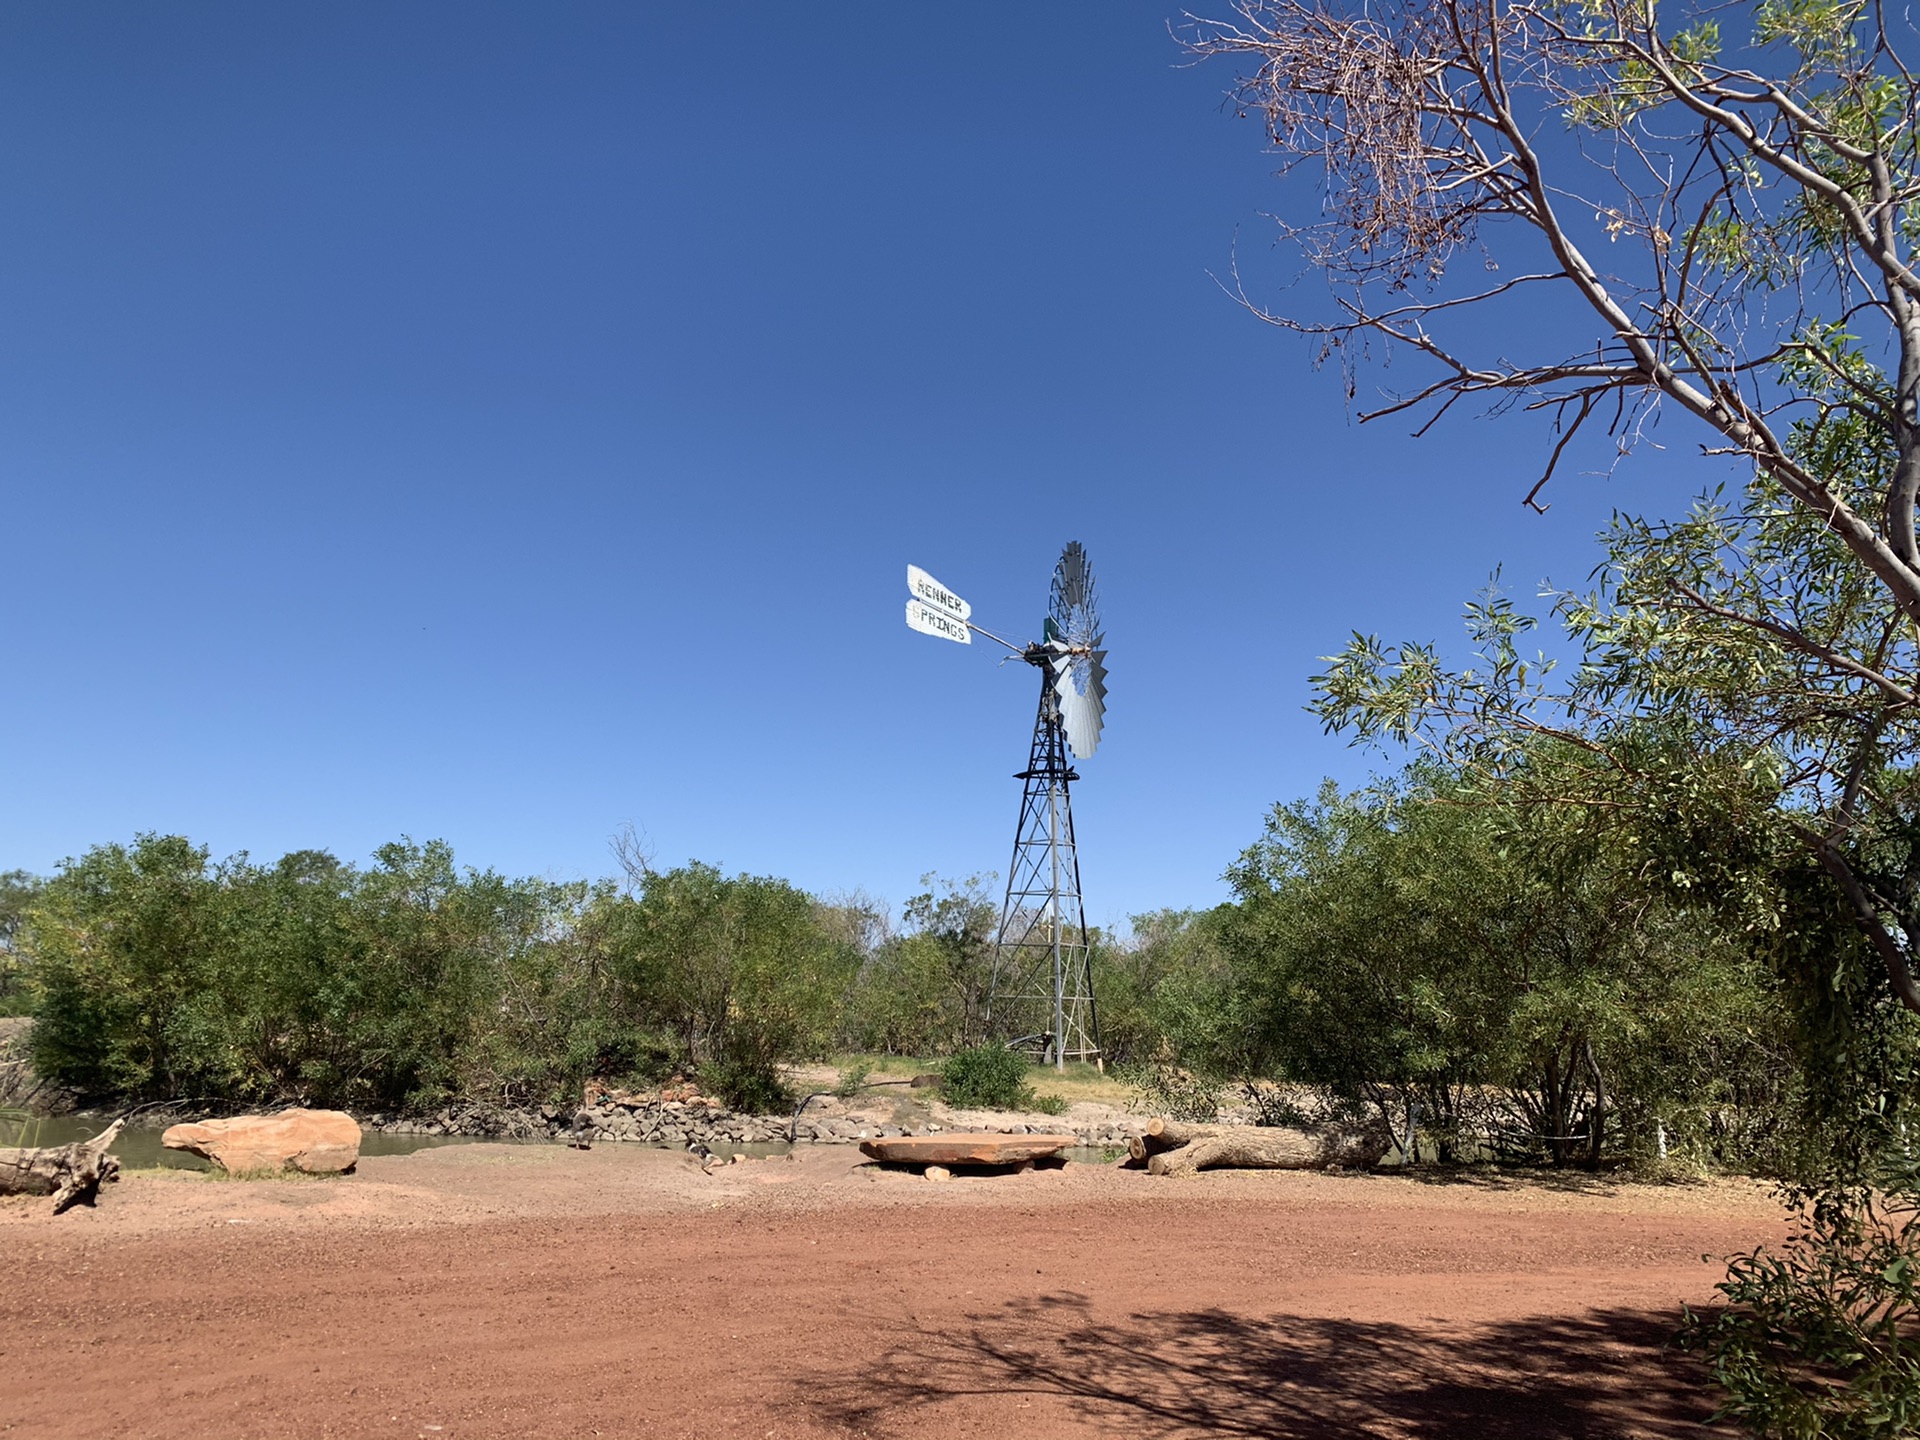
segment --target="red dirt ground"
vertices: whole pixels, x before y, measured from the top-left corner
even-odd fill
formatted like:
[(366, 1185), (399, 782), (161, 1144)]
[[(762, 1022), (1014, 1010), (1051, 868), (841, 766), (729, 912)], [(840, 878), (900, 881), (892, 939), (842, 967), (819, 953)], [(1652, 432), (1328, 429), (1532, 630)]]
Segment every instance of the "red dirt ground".
[(1778, 1236), (1780, 1214), (1755, 1186), (1678, 1187), (1270, 1173), (1163, 1180), (1097, 1166), (935, 1183), (873, 1168), (838, 1146), (702, 1175), (685, 1156), (636, 1148), (462, 1146), (362, 1161), (358, 1174), (337, 1179), (233, 1182), (180, 1172), (136, 1173), (104, 1193), (96, 1209), (49, 1218), (45, 1201), (0, 1201), (0, 1433), (39, 1437), (529, 1437), (802, 1437), (1028, 1435), (1042, 1437), (1457, 1437), (1461, 1440), (1706, 1436), (1711, 1394), (1693, 1361), (1665, 1349), (1681, 1301), (1710, 1302), (1719, 1267), (1701, 1260)]

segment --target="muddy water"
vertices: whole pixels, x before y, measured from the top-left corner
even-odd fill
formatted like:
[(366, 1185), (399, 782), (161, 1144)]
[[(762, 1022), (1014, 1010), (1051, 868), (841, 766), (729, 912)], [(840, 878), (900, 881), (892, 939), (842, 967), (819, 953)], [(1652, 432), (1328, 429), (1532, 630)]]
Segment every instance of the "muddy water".
[[(161, 1142), (162, 1128), (129, 1127), (118, 1135), (110, 1150), (128, 1170), (163, 1168), (203, 1170), (211, 1168), (208, 1161), (186, 1152), (163, 1149)], [(96, 1118), (44, 1117), (22, 1123), (0, 1121), (0, 1147), (15, 1145), (57, 1146), (92, 1137), (105, 1127), (106, 1122)], [(418, 1150), (449, 1144), (475, 1143), (482, 1137), (398, 1135), (363, 1132), (360, 1153), (367, 1156), (407, 1154)]]
[[(0, 1119), (0, 1148), (12, 1146), (60, 1146), (92, 1137), (106, 1127), (104, 1119), (64, 1117), (36, 1117), (23, 1122)], [(164, 1168), (210, 1170), (208, 1161), (186, 1152), (164, 1149), (161, 1144), (162, 1128), (124, 1128), (109, 1150), (129, 1170)], [(403, 1155), (438, 1146), (481, 1143), (504, 1144), (543, 1144), (560, 1142), (508, 1140), (474, 1136), (434, 1136), (395, 1134), (363, 1131), (360, 1148), (362, 1156)], [(762, 1144), (715, 1143), (714, 1152), (723, 1156), (736, 1153), (757, 1156), (784, 1154), (794, 1147), (783, 1142)]]

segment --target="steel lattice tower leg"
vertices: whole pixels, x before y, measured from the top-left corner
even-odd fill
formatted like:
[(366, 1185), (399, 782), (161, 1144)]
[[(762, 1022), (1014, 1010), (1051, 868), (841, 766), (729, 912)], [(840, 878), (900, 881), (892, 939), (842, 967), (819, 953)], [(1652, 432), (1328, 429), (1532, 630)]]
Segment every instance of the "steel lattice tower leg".
[(1094, 1060), (1099, 1054), (1097, 1018), (1070, 800), (1070, 783), (1080, 777), (1071, 768), (1050, 671), (1042, 667), (1040, 700), (1027, 769), (1015, 777), (1024, 780), (1022, 805), (997, 940), (987, 1016), (989, 1034), (1014, 1044), (1042, 1045), (1045, 1057), (1063, 1070), (1066, 1059)]

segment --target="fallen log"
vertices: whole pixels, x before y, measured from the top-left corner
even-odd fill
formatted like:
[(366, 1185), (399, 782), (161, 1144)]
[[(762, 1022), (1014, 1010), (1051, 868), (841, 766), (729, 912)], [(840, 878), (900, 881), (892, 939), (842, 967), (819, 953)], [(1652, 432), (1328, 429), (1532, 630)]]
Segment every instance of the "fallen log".
[(77, 1202), (93, 1203), (100, 1183), (118, 1180), (119, 1160), (106, 1153), (125, 1122), (121, 1118), (96, 1137), (64, 1146), (0, 1148), (0, 1195), (24, 1194), (53, 1196), (52, 1213), (59, 1214)]
[(1156, 1119), (1128, 1146), (1134, 1161), (1144, 1160), (1150, 1176), (1184, 1175), (1215, 1168), (1277, 1168), (1284, 1169), (1371, 1168), (1390, 1149), (1390, 1139), (1381, 1128), (1346, 1128), (1312, 1131), (1289, 1127), (1215, 1125)]
[(1225, 1126), (1219, 1124), (1190, 1122), (1156, 1117), (1149, 1121), (1142, 1135), (1129, 1138), (1129, 1154), (1132, 1161), (1143, 1162), (1153, 1155), (1178, 1148), (1191, 1143), (1195, 1140), (1229, 1130), (1257, 1128)]

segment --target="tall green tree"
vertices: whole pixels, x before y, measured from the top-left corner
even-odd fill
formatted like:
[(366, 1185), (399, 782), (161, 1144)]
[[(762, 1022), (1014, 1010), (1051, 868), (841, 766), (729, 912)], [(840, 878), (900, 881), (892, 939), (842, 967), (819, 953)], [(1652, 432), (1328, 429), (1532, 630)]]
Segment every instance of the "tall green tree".
[(848, 995), (842, 1019), (842, 1040), (854, 1049), (917, 1056), (952, 1054), (983, 1039), (998, 909), (987, 889), (991, 876), (974, 875), (956, 881), (929, 874), (920, 879), (925, 889), (910, 898), (903, 908), (901, 931), (869, 949)]
[(1405, 1136), (1417, 1118), (1443, 1160), (1470, 1147), (1590, 1164), (1635, 1150), (1651, 1153), (1667, 1135), (1728, 1160), (1747, 1160), (1780, 1114), (1785, 1065), (1777, 1020), (1769, 1027), (1769, 974), (1727, 930), (1651, 891), (1620, 858), (1586, 846), (1570, 853), (1532, 817), (1429, 767), (1396, 783), (1346, 795), (1329, 785), (1314, 802), (1276, 808), (1264, 836), (1228, 874), (1240, 899), (1223, 932), (1233, 970), (1241, 1052), (1228, 1064), (1318, 1086), (1336, 1100), (1367, 1107)]
[[(1336, 729), (1427, 742), (1453, 762), (1505, 777), (1540, 803), (1613, 823), (1676, 888), (1695, 887), (1773, 937), (1813, 1101), (1860, 1141), (1813, 1150), (1798, 1258), (1745, 1257), (1725, 1287), (1734, 1305), (1708, 1345), (1736, 1412), (1757, 1433), (1802, 1436), (1903, 1434), (1920, 1407), (1907, 1276), (1920, 1261), (1920, 1232), (1874, 1208), (1874, 1185), (1920, 1185), (1899, 1166), (1902, 1032), (1883, 1007), (1919, 1014), (1920, 866), (1916, 695), (1920, 693), (1920, 273), (1913, 265), (1920, 195), (1920, 80), (1911, 21), (1874, 3), (1766, 0), (1745, 8), (1607, 0), (1547, 4), (1428, 0), (1385, 7), (1287, 0), (1244, 6), (1241, 21), (1201, 28), (1196, 48), (1245, 62), (1242, 99), (1261, 114), (1286, 169), (1318, 161), (1327, 187), (1321, 221), (1296, 233), (1341, 293), (1335, 318), (1269, 316), (1350, 361), (1391, 348), (1432, 369), (1370, 414), (1442, 413), (1462, 400), (1552, 417), (1556, 429), (1529, 504), (1595, 428), (1617, 456), (1668, 414), (1744, 470), (1735, 502), (1708, 499), (1682, 524), (1622, 519), (1595, 595), (1558, 599), (1583, 664), (1569, 685), (1550, 689), (1520, 645), (1527, 623), (1493, 599), (1472, 612), (1478, 659), (1449, 669), (1430, 647), (1357, 638), (1322, 678), (1324, 714)], [(1799, 882), (1814, 864), (1863, 944), (1838, 938)], [(1545, 734), (1594, 763), (1544, 768), (1516, 759)], [(1462, 282), (1447, 267), (1464, 251), (1504, 273)]]
[(829, 924), (813, 897), (783, 881), (767, 877), (727, 876), (711, 865), (695, 864), (646, 876), (620, 923), (624, 932), (614, 942), (627, 992), (654, 1010), (679, 1039), (689, 1061), (706, 1069), (734, 1102), (760, 1106), (778, 1104), (783, 1094), (774, 1069), (778, 1061), (822, 1052), (832, 1038), (837, 1007), (860, 962), (857, 950)]
[(1222, 947), (1222, 929), (1230, 906), (1203, 911), (1163, 909), (1130, 917), (1130, 933), (1124, 941), (1097, 935), (1092, 953), (1102, 1048), (1109, 1061), (1122, 1065), (1177, 1062), (1181, 1057), (1216, 1056), (1229, 1046), (1228, 1036), (1240, 1033), (1237, 1017), (1226, 1002), (1228, 965)]
[[(1526, 501), (1592, 440), (1612, 464), (1666, 415), (1755, 478), (1736, 504), (1705, 507), (1682, 526), (1623, 520), (1599, 612), (1568, 607), (1598, 670), (1556, 728), (1593, 746), (1617, 709), (1685, 710), (1708, 723), (1688, 741), (1776, 789), (1771, 818), (1823, 866), (1876, 951), (1896, 999), (1920, 1012), (1920, 990), (1907, 959), (1920, 939), (1912, 845), (1912, 797), (1920, 602), (1920, 273), (1913, 260), (1920, 194), (1920, 83), (1913, 27), (1870, 3), (1764, 0), (1747, 7), (1598, 0), (1548, 4), (1423, 0), (1387, 5), (1253, 0), (1233, 22), (1197, 26), (1193, 48), (1241, 65), (1240, 95), (1294, 175), (1316, 169), (1325, 193), (1315, 220), (1291, 232), (1336, 289), (1331, 316), (1262, 314), (1357, 367), (1367, 355), (1398, 351), (1422, 376), (1362, 417), (1442, 413), (1461, 402), (1553, 419), (1546, 462)], [(1413, 691), (1443, 692), (1414, 708), (1445, 708), (1451, 683), (1424, 646), (1384, 649), (1362, 636), (1328, 676), (1329, 718), (1366, 729)], [(1504, 616), (1477, 617), (1491, 654), (1452, 698), (1481, 685), (1500, 692), (1528, 681)], [(1399, 697), (1372, 682), (1394, 670)]]
[(205, 849), (176, 836), (141, 835), (131, 847), (107, 844), (66, 865), (48, 882), (29, 911), (32, 962), (41, 997), (32, 1039), (34, 1064), (41, 1074), (90, 1093), (150, 1097), (222, 1092), (237, 1079), (240, 1064), (223, 1025), (225, 1004), (218, 954), (218, 884)]
[(25, 919), (28, 906), (37, 895), (40, 881), (23, 869), (0, 873), (0, 1015), (27, 1013), (32, 1003), (30, 976), (16, 940)]

